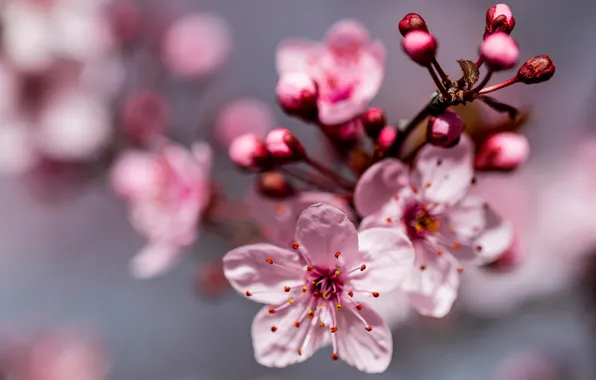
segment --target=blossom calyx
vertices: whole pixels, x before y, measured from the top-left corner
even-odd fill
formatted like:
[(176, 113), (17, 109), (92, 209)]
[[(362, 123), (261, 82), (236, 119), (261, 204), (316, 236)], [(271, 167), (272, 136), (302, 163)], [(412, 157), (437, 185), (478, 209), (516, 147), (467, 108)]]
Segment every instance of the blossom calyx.
[(517, 76), (520, 82), (527, 84), (534, 84), (543, 82), (548, 80), (555, 74), (555, 65), (549, 56), (545, 55), (541, 55), (528, 60), (519, 68)]
[(270, 131), (265, 140), (266, 149), (274, 160), (278, 163), (283, 163), (295, 161), (298, 161), (306, 157), (305, 149), (293, 133), (287, 129), (282, 128), (278, 128)]

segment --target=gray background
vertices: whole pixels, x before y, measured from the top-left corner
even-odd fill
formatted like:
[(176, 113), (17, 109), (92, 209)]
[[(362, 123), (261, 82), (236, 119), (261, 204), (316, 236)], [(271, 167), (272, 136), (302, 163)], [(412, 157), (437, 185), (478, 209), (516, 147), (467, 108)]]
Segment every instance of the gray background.
[[(280, 371), (263, 368), (254, 362), (249, 333), (251, 320), (258, 306), (231, 292), (217, 300), (198, 299), (191, 286), (198, 263), (226, 252), (225, 243), (205, 235), (195, 249), (169, 275), (149, 281), (134, 281), (127, 273), (128, 260), (143, 243), (129, 225), (124, 209), (99, 180), (66, 201), (40, 201), (21, 180), (3, 179), (0, 183), (0, 322), (5, 328), (24, 331), (41, 326), (69, 323), (90, 327), (102, 334), (114, 360), (113, 380), (228, 379), (287, 379), (326, 378), (359, 379), (367, 377), (342, 363), (331, 363), (326, 352), (306, 362)], [(168, 87), (177, 108), (176, 135), (188, 142), (196, 137), (210, 137), (209, 123), (218, 107), (237, 96), (253, 95), (273, 104), (275, 83), (274, 56), (276, 43), (289, 36), (307, 36), (319, 39), (332, 23), (347, 16), (362, 21), (374, 37), (384, 41), (388, 50), (387, 78), (374, 104), (386, 108), (391, 120), (412, 116), (432, 92), (432, 83), (426, 74), (402, 55), (396, 26), (403, 14), (416, 11), (424, 16), (440, 43), (439, 58), (450, 72), (457, 73), (455, 60), (462, 57), (475, 58), (489, 1), (465, 0), (303, 0), (299, 1), (279, 0), (170, 0), (167, 5), (170, 11), (182, 13), (192, 9), (216, 11), (227, 19), (232, 27), (235, 47), (231, 61), (222, 73), (200, 89), (173, 81)], [(421, 324), (395, 332), (396, 348), (392, 367), (378, 379), (476, 380), (492, 378), (499, 361), (517, 350), (531, 349), (545, 353), (563, 367), (563, 379), (592, 380), (596, 378), (593, 360), (596, 356), (583, 303), (576, 288), (565, 293), (525, 305), (521, 311), (492, 320), (462, 316), (455, 324)], [(594, 100), (596, 45), (594, 41), (596, 2), (588, 0), (518, 0), (509, 2), (518, 23), (514, 33), (524, 58), (548, 52), (557, 64), (557, 75), (550, 83), (537, 87), (519, 87), (497, 95), (518, 104), (535, 104), (538, 112), (528, 132), (534, 150), (530, 165), (537, 165), (574, 141), (573, 137), (588, 129)], [(214, 176), (224, 184), (248, 184), (248, 178), (237, 175), (220, 154)], [(310, 137), (307, 128), (278, 114), (278, 121)], [(162, 0), (149, 3), (165, 5)]]

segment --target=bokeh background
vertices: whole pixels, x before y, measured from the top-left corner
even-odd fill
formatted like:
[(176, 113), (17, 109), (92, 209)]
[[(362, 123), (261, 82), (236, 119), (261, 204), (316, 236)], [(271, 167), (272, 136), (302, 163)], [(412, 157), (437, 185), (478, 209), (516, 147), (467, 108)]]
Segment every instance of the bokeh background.
[[(198, 267), (228, 250), (225, 242), (206, 233), (170, 273), (151, 280), (134, 280), (127, 269), (130, 258), (144, 243), (130, 226), (122, 203), (114, 197), (102, 178), (96, 178), (82, 190), (59, 198), (45, 197), (27, 181), (6, 175), (0, 181), (0, 329), (16, 334), (56, 325), (76, 325), (98, 333), (113, 362), (112, 380), (189, 380), (341, 378), (347, 380), (369, 378), (340, 362), (331, 362), (324, 351), (305, 363), (279, 370), (265, 368), (254, 362), (250, 334), (251, 319), (259, 307), (232, 292), (213, 298), (198, 294), (195, 283)], [(312, 145), (315, 134), (306, 126), (283, 115), (275, 105), (275, 49), (278, 42), (293, 35), (320, 39), (331, 24), (346, 17), (362, 21), (373, 37), (382, 41), (388, 49), (386, 80), (373, 104), (386, 110), (391, 121), (412, 116), (428, 98), (433, 88), (431, 79), (401, 52), (397, 23), (408, 12), (422, 13), (439, 41), (439, 59), (449, 72), (457, 73), (456, 58), (475, 58), (482, 33), (486, 8), (494, 4), (485, 0), (300, 0), (243, 0), (141, 0), (139, 6), (179, 15), (195, 10), (216, 12), (229, 23), (233, 41), (232, 55), (224, 67), (208, 81), (190, 84), (172, 77), (162, 89), (172, 100), (175, 118), (172, 134), (179, 140), (212, 139), (214, 117), (224, 104), (242, 96), (256, 97), (272, 105), (277, 124), (289, 127)], [(392, 365), (379, 379), (433, 380), (494, 379), (503, 360), (524, 352), (538, 353), (561, 372), (558, 379), (596, 380), (596, 347), (592, 325), (594, 311), (589, 309), (579, 277), (572, 281), (502, 312), (472, 313), (457, 302), (454, 312), (443, 321), (424, 320), (401, 327), (394, 333), (395, 349)], [(497, 97), (519, 106), (532, 106), (535, 112), (526, 132), (532, 146), (532, 155), (526, 169), (541, 179), (532, 188), (538, 190), (559, 179), (553, 172), (565, 172), (564, 160), (594, 127), (596, 81), (595, 2), (587, 0), (509, 0), (517, 21), (514, 33), (524, 58), (548, 53), (558, 66), (554, 79), (541, 86), (516, 86), (499, 93)], [(241, 197), (251, 179), (236, 172), (223, 151), (217, 151), (214, 176), (232, 197)], [(491, 293), (473, 295), (490, 302)], [(561, 219), (552, 223), (573, 224), (574, 220)]]

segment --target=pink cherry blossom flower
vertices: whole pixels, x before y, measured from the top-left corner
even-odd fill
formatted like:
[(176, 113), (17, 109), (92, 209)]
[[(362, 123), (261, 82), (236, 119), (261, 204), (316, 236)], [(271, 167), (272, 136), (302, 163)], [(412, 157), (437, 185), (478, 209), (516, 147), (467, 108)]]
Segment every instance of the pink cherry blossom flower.
[(225, 63), (231, 51), (231, 34), (227, 23), (219, 16), (209, 13), (193, 13), (180, 18), (169, 28), (164, 37), (163, 44), (163, 53), (165, 62), (174, 73), (181, 76), (194, 78), (209, 74), (213, 72)]
[(321, 203), (330, 205), (345, 213), (351, 219), (353, 219), (353, 214), (347, 202), (343, 199), (331, 193), (319, 192), (301, 192), (294, 196), (283, 199), (275, 199), (263, 196), (256, 188), (252, 188), (247, 195), (247, 202), (251, 218), (258, 224), (263, 234), (271, 243), (281, 246), (288, 246), (293, 240), (297, 221), (302, 212), (310, 206), (314, 204)]
[(327, 125), (332, 125), (344, 123), (364, 112), (367, 105), (376, 95), (380, 87), (384, 74), (386, 50), (379, 41), (371, 41), (368, 33), (364, 26), (353, 20), (342, 20), (333, 25), (327, 33), (323, 43), (302, 39), (288, 39), (279, 45), (277, 53), (277, 69), (280, 76), (289, 73), (304, 73), (311, 77), (318, 85), (318, 110), (320, 122)]
[(471, 141), (463, 135), (460, 142), (455, 148), (447, 149), (433, 146), (429, 144), (422, 148), (417, 157), (412, 170), (396, 159), (386, 159), (372, 166), (360, 179), (355, 190), (354, 200), (357, 210), (364, 218), (360, 229), (381, 226), (403, 230), (412, 239), (416, 252), (416, 267), (401, 288), (409, 295), (413, 307), (422, 314), (441, 318), (448, 313), (456, 297), (459, 284), (459, 272), (464, 271), (458, 260), (472, 261), (479, 264), (494, 261), (511, 246), (513, 233), (510, 223), (503, 221), (482, 199), (466, 194), (473, 181), (473, 151)]
[(302, 213), (296, 225), (295, 240), (290, 249), (277, 247), (269, 244), (257, 244), (240, 247), (228, 252), (224, 258), (224, 273), (235, 289), (255, 301), (271, 305), (263, 308), (254, 319), (252, 327), (253, 346), (256, 359), (260, 364), (271, 367), (281, 367), (304, 361), (320, 348), (330, 343), (333, 347), (332, 360), (342, 359), (359, 370), (369, 373), (383, 372), (389, 365), (392, 353), (391, 332), (377, 312), (357, 299), (361, 296), (370, 295), (377, 297), (396, 288), (411, 269), (414, 256), (411, 242), (401, 231), (383, 228), (373, 228), (359, 233), (344, 213), (329, 205), (315, 204)]
[(206, 143), (196, 143), (190, 151), (173, 143), (168, 143), (158, 152), (149, 152), (132, 150), (123, 154), (116, 163), (111, 174), (111, 183), (114, 191), (128, 203), (132, 223), (135, 229), (148, 240), (147, 246), (138, 253), (131, 263), (131, 269), (134, 276), (142, 278), (152, 277), (163, 273), (172, 265), (182, 249), (195, 242), (198, 234), (198, 226), (202, 213), (208, 204), (210, 198), (209, 175), (211, 167), (211, 150)]

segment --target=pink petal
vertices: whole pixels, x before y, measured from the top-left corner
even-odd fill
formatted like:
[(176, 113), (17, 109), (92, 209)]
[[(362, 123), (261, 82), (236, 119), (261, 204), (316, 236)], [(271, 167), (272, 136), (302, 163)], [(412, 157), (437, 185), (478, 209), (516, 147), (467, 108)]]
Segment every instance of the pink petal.
[(301, 214), (297, 222), (296, 229), (296, 241), (300, 246), (300, 252), (310, 261), (309, 265), (321, 266), (330, 268), (334, 267), (336, 260), (335, 253), (339, 251), (346, 259), (358, 252), (358, 235), (355, 227), (345, 213), (330, 205), (320, 203), (310, 207)]
[(179, 255), (179, 248), (174, 246), (163, 244), (155, 244), (153, 245), (148, 245), (137, 254), (132, 260), (130, 264), (130, 269), (133, 276), (140, 279), (145, 279), (154, 277), (162, 274), (168, 270), (173, 264)]
[[(287, 301), (288, 295), (284, 290), (284, 286), (294, 286), (304, 282), (302, 276), (305, 270), (305, 264), (298, 253), (268, 244), (254, 244), (240, 247), (230, 251), (223, 257), (224, 273), (229, 282), (240, 294), (247, 295), (248, 290), (252, 295), (248, 297), (257, 302), (277, 304)], [(271, 259), (273, 264), (268, 264), (267, 259)]]
[(430, 260), (425, 261), (426, 269), (423, 271), (417, 268), (412, 271), (410, 276), (404, 283), (402, 288), (409, 296), (412, 307), (417, 310), (420, 314), (437, 318), (441, 318), (448, 314), (456, 298), (459, 285), (459, 276), (457, 263), (453, 260), (449, 260), (444, 256), (437, 256), (434, 252), (427, 255)]
[(489, 263), (497, 259), (511, 247), (514, 235), (511, 223), (502, 219), (483, 199), (473, 196), (467, 196), (449, 211), (443, 224), (449, 227), (445, 234), (452, 234), (455, 240), (462, 245), (460, 249), (451, 251), (457, 258), (470, 260), (474, 260), (481, 264)]
[[(368, 305), (363, 303), (363, 308), (359, 311), (354, 308), (350, 308), (346, 307), (337, 313), (337, 324), (339, 329), (337, 333), (338, 347), (338, 353), (340, 358), (350, 365), (361, 371), (368, 373), (380, 373), (385, 371), (391, 362), (393, 347), (392, 335), (390, 330), (383, 320), (381, 316)], [(356, 313), (366, 321), (366, 325), (357, 317)], [(368, 332), (365, 328), (367, 324), (373, 329)]]
[(276, 55), (276, 67), (279, 75), (294, 72), (299, 72), (308, 73), (312, 60), (323, 50), (323, 46), (316, 42), (307, 39), (293, 38), (284, 40), (278, 45)]
[(367, 105), (377, 94), (383, 82), (385, 71), (385, 59), (386, 53), (383, 43), (377, 42), (369, 48), (370, 50), (362, 53), (360, 58), (359, 67), (359, 71), (361, 72), (360, 79), (352, 96)]
[(372, 166), (362, 175), (357, 184), (354, 195), (354, 202), (357, 210), (361, 216), (367, 216), (373, 214), (378, 211), (391, 200), (393, 196), (403, 188), (409, 185), (408, 170), (406, 166), (400, 161), (396, 159), (388, 158)]
[(203, 141), (199, 141), (194, 143), (191, 147), (191, 152), (198, 165), (204, 168), (208, 171), (210, 171), (213, 163), (213, 152), (209, 144)]
[[(328, 330), (319, 327), (317, 319), (305, 319), (297, 329), (293, 323), (299, 320), (302, 314), (308, 306), (306, 302), (296, 302), (291, 306), (270, 315), (268, 307), (264, 307), (254, 318), (252, 326), (252, 339), (255, 358), (259, 364), (269, 367), (283, 367), (304, 361), (313, 355), (326, 341)], [(296, 350), (301, 349), (301, 356)], [(276, 332), (271, 331), (275, 325)]]
[(368, 298), (367, 302), (374, 310), (380, 314), (383, 319), (391, 329), (395, 329), (406, 323), (413, 314), (413, 310), (408, 295), (399, 289), (385, 294), (378, 298)]
[(362, 23), (351, 19), (346, 19), (337, 22), (333, 25), (331, 27), (326, 34), (325, 38), (325, 42), (329, 48), (340, 50), (350, 49), (354, 50), (358, 49), (368, 43), (370, 38), (369, 33)]
[(322, 98), (317, 103), (319, 115), (318, 113), (319, 121), (323, 124), (332, 126), (343, 123), (352, 119), (365, 111), (367, 105), (369, 100), (365, 99), (359, 99), (351, 95), (348, 99), (340, 101), (332, 101)]
[(121, 154), (116, 161), (110, 173), (110, 183), (113, 190), (120, 196), (125, 198), (132, 199), (149, 196), (154, 193), (162, 177), (162, 172), (160, 167), (155, 158), (152, 154), (139, 150), (128, 150)]
[(458, 202), (466, 193), (470, 187), (474, 175), (473, 166), (473, 149), (472, 142), (467, 136), (463, 135), (458, 145), (453, 148), (442, 148), (427, 144), (420, 151), (416, 159), (412, 176), (412, 183), (424, 192), (424, 197), (430, 202), (435, 202), (441, 204), (452, 205)]
[(363, 271), (357, 271), (350, 275), (349, 279), (351, 284), (355, 289), (373, 291), (384, 293), (397, 289), (412, 270), (414, 265), (415, 253), (411, 242), (401, 230), (390, 228), (374, 228), (363, 231), (358, 234), (359, 242), (359, 254), (349, 258), (351, 262), (345, 262), (349, 269), (359, 267), (364, 264), (367, 268)]

